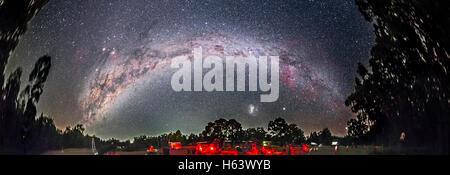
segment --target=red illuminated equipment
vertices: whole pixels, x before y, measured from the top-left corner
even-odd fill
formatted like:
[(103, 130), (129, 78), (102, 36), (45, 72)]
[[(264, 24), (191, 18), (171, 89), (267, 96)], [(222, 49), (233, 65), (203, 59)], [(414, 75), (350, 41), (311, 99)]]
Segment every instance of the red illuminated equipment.
[(262, 147), (261, 152), (265, 155), (275, 155), (275, 153), (274, 149), (266, 147)]
[(307, 145), (303, 144), (303, 150), (304, 152), (308, 152), (309, 150)]
[(239, 155), (238, 151), (221, 151), (221, 155)]
[(152, 147), (151, 145), (147, 150), (147, 155), (156, 155), (161, 153), (161, 151), (160, 153), (158, 149), (154, 149), (153, 145)]
[(153, 146), (149, 146), (151, 147), (146, 151), (149, 152), (153, 152), (154, 150)]
[(180, 142), (169, 142), (169, 146), (171, 150), (177, 150), (182, 148), (182, 147)]
[(247, 152), (247, 155), (260, 155), (261, 152), (260, 151), (257, 147), (256, 143), (252, 143), (251, 145), (251, 149)]
[[(164, 154), (175, 155), (305, 155), (310, 153), (310, 149), (309, 145), (301, 144), (303, 145), (294, 146), (290, 144), (285, 147), (272, 147), (270, 143), (264, 143), (261, 145), (259, 145), (255, 142), (244, 142), (241, 144), (235, 145), (231, 142), (227, 142), (221, 143), (219, 139), (214, 139), (214, 142), (199, 142), (195, 145), (189, 146), (182, 146), (180, 142), (169, 142), (168, 151)], [(149, 154), (158, 151), (151, 146), (147, 151)]]
[(222, 146), (221, 150), (220, 155), (239, 155), (239, 151), (238, 153), (237, 148), (240, 146), (233, 147), (233, 144), (231, 142), (227, 141), (225, 141)]
[(198, 143), (196, 147), (196, 151), (195, 154), (198, 155), (216, 155), (220, 153), (220, 149), (218, 144), (213, 143), (207, 144), (209, 143)]
[(290, 155), (304, 155), (309, 153), (309, 151), (308, 146), (303, 144), (300, 148), (300, 146), (298, 147), (293, 146), (289, 144), (288, 147), (289, 152), (287, 153)]

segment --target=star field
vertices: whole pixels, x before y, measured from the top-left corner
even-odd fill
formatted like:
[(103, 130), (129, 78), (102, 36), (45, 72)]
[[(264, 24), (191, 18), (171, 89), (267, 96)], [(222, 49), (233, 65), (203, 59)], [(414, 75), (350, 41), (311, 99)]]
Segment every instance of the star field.
[[(260, 1), (166, 0), (157, 1), (131, 0), (127, 1), (113, 0), (72, 0), (68, 1), (52, 1), (34, 18), (9, 62), (9, 71), (21, 65), (27, 75), (37, 58), (45, 54), (52, 56), (52, 66), (38, 110), (54, 118), (59, 128), (80, 123), (85, 124), (89, 133), (105, 138), (113, 137), (123, 139), (143, 134), (155, 135), (180, 129), (184, 133), (199, 133), (209, 121), (221, 118), (233, 118), (242, 123), (243, 127), (266, 127), (268, 122), (278, 117), (284, 117), (289, 123), (294, 123), (307, 132), (329, 127), (334, 134), (345, 135), (346, 121), (354, 115), (344, 105), (345, 97), (352, 91), (357, 62), (367, 63), (369, 52), (374, 40), (371, 25), (364, 20), (353, 1), (343, 0)], [(170, 86), (170, 78), (174, 71), (169, 65), (172, 58), (181, 55), (189, 55), (195, 47), (203, 47), (206, 55), (275, 55), (280, 55), (280, 99), (273, 103), (259, 103), (259, 92), (174, 92)]]

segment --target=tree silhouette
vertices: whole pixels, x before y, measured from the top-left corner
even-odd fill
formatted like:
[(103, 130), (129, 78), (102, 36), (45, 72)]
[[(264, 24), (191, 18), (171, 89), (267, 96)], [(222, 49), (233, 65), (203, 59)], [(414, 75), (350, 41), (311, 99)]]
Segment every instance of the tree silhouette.
[(186, 142), (183, 144), (188, 145), (192, 145), (200, 141), (200, 136), (192, 133), (188, 136), (187, 137)]
[(323, 130), (319, 132), (318, 136), (319, 138), (319, 142), (325, 145), (331, 145), (332, 139), (333, 138), (331, 132), (328, 128), (324, 128)]
[(209, 122), (202, 134), (203, 139), (208, 140), (206, 141), (211, 141), (217, 138), (221, 141), (223, 141), (228, 140), (236, 143), (242, 141), (243, 136), (243, 132), (242, 127), (240, 123), (233, 119), (228, 120), (221, 118), (213, 122)]
[(270, 121), (268, 125), (268, 130), (270, 134), (271, 138), (271, 140), (280, 145), (290, 144), (292, 143), (296, 144), (300, 144), (305, 142), (304, 132), (294, 124), (289, 124), (282, 118), (276, 118), (274, 121)]
[[(20, 93), (22, 69), (18, 68), (13, 72), (9, 76), (5, 84), (5, 68), (8, 62), (8, 58), (19, 42), (19, 37), (25, 33), (27, 29), (27, 24), (49, 0), (37, 0), (31, 2), (27, 0), (4, 0), (0, 5), (0, 69), (1, 73), (0, 80), (1, 89), (0, 110), (0, 153), (7, 153), (11, 154), (22, 153), (38, 153), (46, 150), (59, 148), (62, 143), (63, 136), (62, 132), (55, 127), (53, 120), (49, 117), (42, 114), (38, 117), (36, 106), (39, 101), (44, 89), (44, 84), (46, 81), (51, 68), (51, 56), (44, 56), (38, 59), (28, 78), (28, 83)], [(83, 142), (75, 142), (70, 146), (79, 146), (76, 144), (85, 144), (86, 140), (90, 140), (91, 136), (79, 134), (82, 138)], [(82, 127), (77, 126), (76, 131), (80, 131)], [(65, 133), (70, 132), (66, 130)]]
[(324, 128), (322, 131), (316, 132), (312, 132), (309, 137), (308, 140), (309, 143), (313, 142), (325, 145), (331, 145), (331, 144), (333, 137), (330, 130), (328, 128)]
[(178, 130), (174, 133), (170, 133), (169, 136), (169, 138), (171, 142), (180, 142), (184, 143), (186, 139), (184, 135), (182, 134), (180, 130)]
[[(36, 0), (31, 2), (28, 0), (3, 0), (0, 6), (0, 73), (4, 74), (6, 64), (11, 53), (16, 47), (19, 41), (19, 37), (24, 34), (27, 29), (27, 24), (39, 11), (49, 0)], [(4, 76), (0, 76), (0, 85), (4, 85)]]
[(318, 133), (315, 131), (313, 132), (311, 132), (310, 135), (307, 140), (308, 140), (309, 143), (316, 142), (314, 143), (319, 143), (320, 140), (319, 139)]
[(450, 28), (450, 19), (448, 15), (450, 8), (449, 2), (443, 1), (412, 0), (408, 1), (396, 0), (355, 0), (366, 20), (373, 22), (376, 38), (376, 42), (371, 51), (370, 71), (360, 64), (358, 68), (358, 76), (355, 81), (355, 91), (346, 99), (346, 105), (351, 106), (353, 112), (357, 113), (357, 119), (349, 120), (349, 135), (360, 137), (364, 135), (371, 143), (391, 145), (397, 144), (401, 133), (406, 133), (405, 143), (409, 146), (420, 147), (426, 147), (430, 151), (436, 153), (448, 153), (449, 96), (450, 90), (448, 74), (450, 57), (450, 36), (448, 32)]
[(23, 112), (20, 118), (22, 119), (20, 122), (21, 129), (20, 132), (21, 137), (20, 139), (23, 145), (24, 152), (27, 152), (29, 146), (34, 146), (33, 144), (28, 146), (33, 139), (33, 129), (37, 112), (36, 106), (42, 93), (43, 93), (43, 88), (51, 67), (51, 57), (47, 56), (42, 56), (44, 57), (39, 58), (35, 65), (34, 69), (31, 72), (29, 78), (29, 83), (26, 87), (21, 93), (18, 105), (18, 110)]
[[(51, 58), (48, 56), (44, 56), (39, 58), (35, 66), (30, 75), (29, 82), (30, 84), (19, 94), (22, 70), (18, 68), (10, 75), (5, 86), (2, 91), (2, 99), (1, 138), (1, 147), (3, 151), (13, 153), (18, 152), (27, 153), (31, 149), (35, 149), (42, 146), (38, 142), (46, 139), (40, 139), (39, 136), (53, 136), (57, 131), (53, 124), (47, 123), (52, 121), (42, 115), (36, 120), (37, 112), (36, 105), (43, 90), (44, 84), (48, 76), (51, 65)], [(45, 134), (38, 132), (41, 131), (53, 132)], [(45, 127), (53, 128), (53, 130), (42, 129)], [(53, 144), (43, 147), (51, 147)]]
[(266, 139), (267, 135), (267, 132), (261, 127), (257, 127), (259, 128), (249, 128), (244, 131), (245, 139), (245, 140), (254, 141), (258, 141), (256, 142), (261, 143)]
[(90, 143), (90, 139), (85, 137), (84, 133), (85, 129), (82, 124), (77, 124), (79, 125), (76, 125), (72, 128), (68, 126), (64, 131), (62, 137), (62, 144), (64, 148), (78, 148), (89, 147)]
[[(34, 124), (29, 122), (30, 118), (34, 119), (36, 115), (32, 116), (33, 110), (31, 103), (25, 113), (21, 110), (17, 110), (22, 106), (17, 103), (20, 87), (20, 80), (22, 72), (21, 68), (17, 68), (9, 77), (5, 85), (5, 68), (8, 62), (9, 56), (18, 44), (20, 36), (24, 34), (27, 28), (27, 24), (49, 0), (37, 0), (31, 2), (27, 0), (4, 0), (0, 5), (0, 86), (2, 98), (0, 100), (0, 152), (5, 153), (12, 153), (23, 152), (27, 150), (26, 146), (27, 142), (31, 141), (30, 134)], [(43, 92), (35, 91), (35, 95), (41, 94)], [(36, 77), (36, 79), (41, 79), (45, 72), (40, 77)], [(36, 71), (37, 73), (41, 71)]]
[(347, 128), (348, 136), (359, 141), (360, 144), (365, 143), (366, 143), (367, 139), (365, 134), (368, 132), (369, 127), (366, 123), (370, 122), (371, 121), (367, 121), (367, 116), (360, 114), (358, 114), (356, 119), (350, 119), (347, 123), (348, 127)]

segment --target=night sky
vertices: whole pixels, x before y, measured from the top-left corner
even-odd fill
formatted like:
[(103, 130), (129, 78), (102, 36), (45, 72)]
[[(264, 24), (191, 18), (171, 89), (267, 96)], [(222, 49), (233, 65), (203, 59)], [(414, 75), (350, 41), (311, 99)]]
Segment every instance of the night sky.
[[(307, 133), (329, 127), (334, 135), (344, 135), (347, 120), (355, 116), (344, 104), (345, 98), (353, 89), (357, 62), (367, 63), (371, 46), (374, 42), (373, 29), (363, 18), (353, 0), (316, 0), (268, 1), (246, 0), (235, 1), (203, 0), (157, 0), (153, 1), (135, 0), (71, 0), (65, 1), (53, 0), (30, 22), (29, 27), (9, 61), (8, 72), (19, 66), (23, 67), (25, 76), (29, 73), (37, 59), (46, 54), (52, 56), (52, 67), (38, 107), (38, 111), (53, 117), (58, 128), (80, 123), (86, 125), (88, 133), (104, 138), (126, 139), (143, 134), (154, 135), (180, 130), (184, 133), (200, 133), (208, 122), (221, 118), (236, 119), (245, 127), (267, 127), (268, 121), (282, 116), (287, 122), (296, 124)], [(260, 103), (260, 92), (174, 92), (170, 85), (171, 76), (176, 70), (170, 68), (171, 59), (180, 55), (189, 55), (196, 47), (202, 47), (205, 55), (217, 55), (223, 58), (228, 55), (280, 55), (280, 97), (275, 103)]]

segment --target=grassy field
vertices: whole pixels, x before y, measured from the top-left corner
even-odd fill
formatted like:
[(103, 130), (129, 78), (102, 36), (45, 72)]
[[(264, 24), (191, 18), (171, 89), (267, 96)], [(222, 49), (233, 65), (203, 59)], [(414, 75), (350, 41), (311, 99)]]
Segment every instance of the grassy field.
[(48, 151), (44, 153), (42, 154), (44, 155), (94, 155), (91, 150), (92, 149), (82, 148), (70, 148), (72, 149), (56, 150)]
[(330, 146), (322, 146), (316, 151), (312, 151), (311, 150), (310, 155), (366, 155), (373, 154), (376, 152), (382, 153), (384, 151), (382, 147), (374, 146), (364, 146), (352, 147), (348, 147), (342, 146), (338, 148), (338, 151), (334, 151), (334, 147)]
[[(64, 151), (60, 150), (54, 150), (43, 153), (43, 155), (94, 155), (96, 154), (92, 153), (92, 150), (87, 148), (72, 148), (68, 149), (64, 149)], [(146, 155), (146, 151), (138, 151), (128, 152), (118, 151), (115, 153), (118, 153), (120, 155)]]

